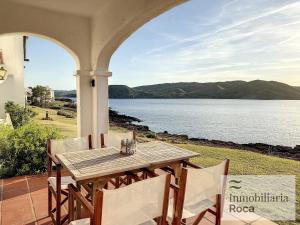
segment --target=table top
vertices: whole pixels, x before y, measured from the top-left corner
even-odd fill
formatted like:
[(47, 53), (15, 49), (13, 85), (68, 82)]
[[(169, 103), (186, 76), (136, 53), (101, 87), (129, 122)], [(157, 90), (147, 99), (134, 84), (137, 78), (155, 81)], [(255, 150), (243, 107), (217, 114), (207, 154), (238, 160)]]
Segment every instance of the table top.
[(137, 150), (135, 154), (129, 156), (120, 154), (120, 150), (114, 147), (110, 147), (97, 149), (57, 154), (56, 156), (62, 164), (72, 175), (75, 180), (79, 181), (96, 178), (142, 168), (151, 167), (161, 164), (168, 163), (179, 162), (177, 161), (188, 159), (199, 155), (200, 154), (162, 142), (156, 141), (140, 143), (137, 144)]

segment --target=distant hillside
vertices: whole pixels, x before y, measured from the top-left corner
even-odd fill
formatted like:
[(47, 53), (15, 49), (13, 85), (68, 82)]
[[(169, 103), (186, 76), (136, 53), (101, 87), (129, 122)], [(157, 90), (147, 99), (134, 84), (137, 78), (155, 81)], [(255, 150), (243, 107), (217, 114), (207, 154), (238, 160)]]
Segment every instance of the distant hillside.
[(76, 97), (76, 90), (69, 90), (71, 91), (63, 90), (54, 90), (55, 97)]
[(110, 86), (109, 91), (110, 98), (202, 98), (225, 99), (295, 99), (300, 100), (300, 88), (287, 85), (283, 83), (272, 81), (266, 81), (256, 80), (251, 82), (239, 81), (207, 83), (198, 83), (194, 82), (190, 83), (170, 83), (142, 86), (132, 88), (122, 85), (114, 85)]
[[(269, 100), (273, 99), (292, 100), (300, 100), (300, 87), (294, 87), (280, 82), (270, 81), (255, 80), (250, 82), (240, 81), (217, 82), (211, 83), (198, 83), (194, 82), (168, 83), (142, 86), (131, 88), (125, 85), (109, 85), (109, 94), (110, 98), (201, 98), (224, 99), (264, 99)], [(75, 91), (70, 91), (63, 93), (63, 91), (55, 91), (56, 97), (73, 97), (76, 95)]]

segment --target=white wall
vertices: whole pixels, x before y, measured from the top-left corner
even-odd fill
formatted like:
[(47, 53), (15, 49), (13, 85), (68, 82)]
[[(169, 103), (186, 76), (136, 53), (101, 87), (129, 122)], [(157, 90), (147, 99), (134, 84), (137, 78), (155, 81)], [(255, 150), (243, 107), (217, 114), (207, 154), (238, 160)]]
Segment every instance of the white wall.
[(25, 99), (24, 92), (25, 94), (24, 83), (24, 78), (23, 74), (24, 70), (23, 45), (23, 36), (19, 35), (0, 35), (0, 49), (2, 49), (4, 64), (7, 70), (7, 79), (3, 81), (0, 81), (0, 118), (5, 118), (5, 111), (4, 106), (7, 101), (13, 101), (16, 103), (24, 105), (25, 103)]

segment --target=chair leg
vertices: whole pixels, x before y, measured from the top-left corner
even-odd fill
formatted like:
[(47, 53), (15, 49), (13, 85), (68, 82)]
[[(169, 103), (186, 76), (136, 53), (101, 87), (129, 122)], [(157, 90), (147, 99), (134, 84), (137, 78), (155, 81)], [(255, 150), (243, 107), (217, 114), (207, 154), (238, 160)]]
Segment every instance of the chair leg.
[(147, 173), (148, 172), (144, 171), (142, 173), (142, 178), (143, 180), (147, 179)]
[(56, 225), (61, 225), (61, 194), (59, 193), (57, 193), (56, 206)]
[(132, 179), (130, 175), (127, 175), (127, 185), (133, 184), (132, 183)]
[(52, 195), (51, 191), (49, 187), (49, 184), (48, 187), (48, 216), (52, 215), (51, 214), (52, 206)]
[(207, 211), (202, 211), (204, 212), (200, 213), (196, 220), (194, 221), (193, 225), (198, 225), (204, 216), (206, 212)]
[(120, 178), (118, 176), (116, 179), (115, 177), (116, 186), (115, 187), (116, 189), (120, 187)]
[(221, 210), (222, 199), (220, 194), (217, 195), (216, 211), (216, 225), (221, 225), (221, 213), (222, 215)]
[(221, 225), (221, 221), (220, 217), (216, 217), (216, 225)]

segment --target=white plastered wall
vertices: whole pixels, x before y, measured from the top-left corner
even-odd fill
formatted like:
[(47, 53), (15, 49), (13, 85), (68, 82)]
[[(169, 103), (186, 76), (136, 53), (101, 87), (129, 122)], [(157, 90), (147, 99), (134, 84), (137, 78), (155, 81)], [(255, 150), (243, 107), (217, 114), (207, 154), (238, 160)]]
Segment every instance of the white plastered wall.
[(5, 111), (4, 106), (7, 101), (12, 101), (18, 104), (25, 105), (25, 99), (24, 95), (25, 91), (24, 86), (24, 69), (23, 46), (23, 36), (19, 35), (4, 35), (0, 37), (0, 48), (2, 51), (4, 63), (5, 67), (7, 71), (7, 79), (3, 81), (0, 81), (0, 118), (5, 118)]

